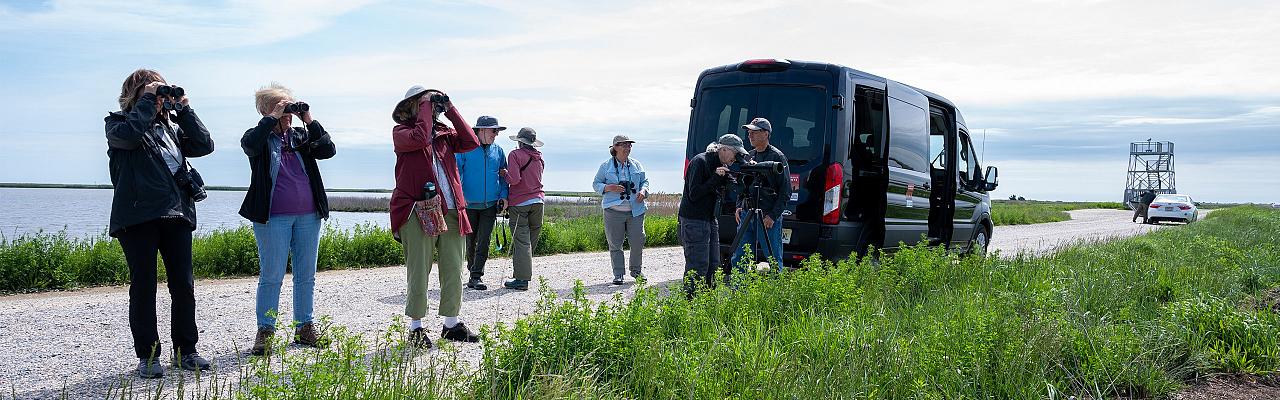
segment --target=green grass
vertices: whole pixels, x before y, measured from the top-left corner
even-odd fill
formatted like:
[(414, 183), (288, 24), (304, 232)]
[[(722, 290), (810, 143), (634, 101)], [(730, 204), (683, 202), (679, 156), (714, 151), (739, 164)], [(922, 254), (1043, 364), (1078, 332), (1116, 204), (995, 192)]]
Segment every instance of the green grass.
[[(119, 245), (109, 237), (78, 239), (61, 233), (24, 235), (11, 239), (0, 236), (0, 292), (28, 292), (127, 283), (129, 270)], [(388, 229), (370, 225), (360, 225), (346, 229), (326, 228), (321, 237), (317, 266), (319, 270), (366, 268), (403, 264), (402, 246), (393, 239)], [(202, 278), (253, 276), (259, 273), (256, 243), (250, 226), (215, 231), (193, 238), (193, 268), (196, 276)], [(594, 214), (570, 219), (548, 218), (535, 249), (535, 255), (607, 250), (599, 207), (594, 205)], [(646, 216), (646, 247), (678, 245), (676, 216), (655, 214)], [(489, 253), (493, 257), (510, 256), (509, 244), (500, 250), (496, 243), (509, 243), (509, 232), (498, 229), (494, 233)], [(162, 281), (165, 276), (162, 261), (157, 275)]]
[(1009, 225), (1017, 225), (1064, 221), (1072, 219), (1066, 211), (1082, 209), (1125, 209), (1122, 203), (1116, 202), (1062, 202), (993, 200), (992, 205), (992, 219), (995, 226)]
[(250, 363), (238, 373), (246, 378), (239, 392), (213, 387), (192, 398), (295, 398), (299, 396), (375, 399), (426, 398), (491, 399), (606, 399), (985, 398), (1166, 398), (1199, 377), (1213, 373), (1275, 374), (1280, 368), (1280, 318), (1271, 307), (1280, 281), (1280, 210), (1242, 207), (1217, 211), (1201, 223), (1107, 243), (1073, 247), (1048, 256), (1011, 259), (960, 257), (935, 248), (914, 247), (877, 260), (829, 262), (811, 258), (802, 269), (782, 274), (745, 276), (734, 285), (702, 290), (690, 300), (677, 288), (642, 287), (632, 299), (617, 297), (600, 305), (587, 301), (580, 282), (569, 299), (558, 299), (545, 285), (535, 313), (510, 325), (483, 328), (484, 356), (478, 371), (465, 370), (448, 351), (418, 359), (398, 345), (404, 329), (398, 322), (387, 333), (365, 339), (338, 329), (330, 337), (338, 343), (322, 351), (279, 350), (279, 356)]

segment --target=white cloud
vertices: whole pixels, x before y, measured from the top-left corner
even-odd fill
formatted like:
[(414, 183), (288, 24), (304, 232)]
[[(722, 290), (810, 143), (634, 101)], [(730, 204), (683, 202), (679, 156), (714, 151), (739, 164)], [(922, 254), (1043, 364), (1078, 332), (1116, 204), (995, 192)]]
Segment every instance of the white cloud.
[(54, 0), (47, 11), (22, 12), (0, 8), (0, 31), (10, 35), (16, 34), (39, 36), (42, 42), (67, 48), (109, 51), (116, 54), (137, 53), (164, 54), (266, 44), (307, 34), (328, 25), (332, 18), (369, 4), (375, 0), (276, 0), (272, 1), (232, 0), (213, 6), (194, 1), (134, 0)]

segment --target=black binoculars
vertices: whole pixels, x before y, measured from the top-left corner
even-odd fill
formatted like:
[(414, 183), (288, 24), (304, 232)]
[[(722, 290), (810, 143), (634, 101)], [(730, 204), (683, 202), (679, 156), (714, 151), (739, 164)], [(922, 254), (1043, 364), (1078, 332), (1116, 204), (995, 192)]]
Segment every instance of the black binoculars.
[(630, 181), (620, 181), (618, 184), (623, 187), (623, 191), (619, 193), (620, 199), (625, 200), (629, 200), (632, 194), (637, 193), (636, 187), (634, 182)]
[(179, 86), (173, 85), (166, 85), (164, 86), (159, 86), (156, 90), (157, 96), (166, 97), (171, 97), (176, 98), (185, 96), (185, 90)]
[(299, 114), (309, 112), (309, 105), (304, 102), (294, 102), (286, 105), (283, 111), (290, 114)]
[(435, 93), (430, 95), (429, 101), (433, 103), (446, 103), (450, 101), (449, 96), (443, 94)]

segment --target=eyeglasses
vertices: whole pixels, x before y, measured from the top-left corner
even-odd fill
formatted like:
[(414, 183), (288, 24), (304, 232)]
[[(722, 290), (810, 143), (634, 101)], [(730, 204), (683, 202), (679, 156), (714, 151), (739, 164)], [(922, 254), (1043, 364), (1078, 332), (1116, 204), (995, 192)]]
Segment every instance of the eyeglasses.
[(632, 147), (632, 143), (628, 142), (622, 142), (624, 143), (620, 143), (613, 145), (616, 147), (621, 147), (630, 148)]

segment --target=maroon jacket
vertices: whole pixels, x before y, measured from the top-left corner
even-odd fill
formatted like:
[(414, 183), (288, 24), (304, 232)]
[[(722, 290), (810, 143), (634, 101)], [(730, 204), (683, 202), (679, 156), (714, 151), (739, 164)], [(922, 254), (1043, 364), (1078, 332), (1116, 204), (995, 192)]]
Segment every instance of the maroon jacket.
[[(454, 154), (467, 152), (479, 147), (478, 138), (455, 107), (448, 110), (445, 114), (454, 128), (441, 124), (434, 124), (435, 139), (433, 144), (430, 131), (433, 124), (430, 113), (420, 113), (413, 125), (399, 124), (393, 128), (393, 144), (397, 159), (395, 169), (396, 185), (390, 200), (391, 229), (395, 234), (409, 218), (412, 211), (413, 202), (422, 199), (423, 186), (427, 182), (434, 182), (438, 187), (442, 184), (436, 181), (434, 165), (426, 154), (433, 152), (443, 167), (454, 198), (455, 208), (464, 209), (466, 203)], [(458, 212), (460, 234), (465, 235), (472, 232), (466, 212)]]

